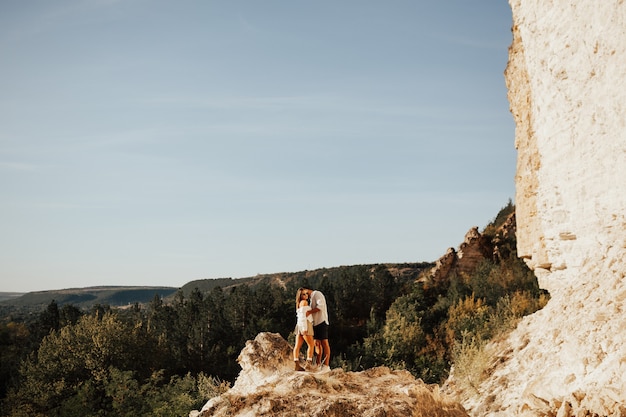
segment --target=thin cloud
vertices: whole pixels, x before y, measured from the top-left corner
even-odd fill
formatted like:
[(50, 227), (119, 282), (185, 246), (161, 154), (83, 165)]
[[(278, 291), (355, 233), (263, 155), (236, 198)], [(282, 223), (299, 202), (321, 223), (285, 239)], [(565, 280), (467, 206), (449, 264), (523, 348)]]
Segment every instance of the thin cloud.
[(12, 171), (31, 172), (37, 170), (38, 166), (30, 163), (12, 162), (0, 161), (0, 169), (5, 170)]
[(95, 8), (110, 7), (128, 0), (84, 0), (83, 5), (87, 8)]
[(257, 28), (245, 17), (239, 14), (238, 19), (239, 26), (244, 32), (251, 33), (255, 33), (257, 32)]
[(437, 37), (445, 42), (453, 44), (460, 45), (472, 48), (480, 49), (495, 50), (501, 50), (507, 48), (507, 42), (503, 40), (494, 40), (474, 39), (466, 37), (443, 35), (438, 35)]
[(332, 94), (314, 94), (310, 95), (276, 96), (242, 97), (214, 97), (184, 96), (158, 97), (142, 100), (141, 103), (145, 105), (164, 106), (178, 108), (200, 109), (269, 111), (278, 110), (321, 110), (329, 112), (382, 114), (387, 115), (392, 114), (412, 116), (420, 115), (432, 117), (444, 110), (432, 105), (404, 105), (382, 101), (365, 100), (355, 97), (344, 97)]
[(229, 110), (234, 109), (247, 109), (254, 110), (291, 108), (296, 107), (320, 107), (324, 104), (328, 104), (329, 98), (332, 102), (332, 97), (309, 95), (294, 96), (238, 97), (212, 97), (184, 96), (156, 97), (151, 99), (143, 100), (144, 104), (162, 105), (179, 107), (221, 109)]
[(60, 3), (52, 2), (47, 3), (53, 8), (46, 9), (37, 15), (32, 15), (28, 16), (28, 20), (16, 21), (14, 25), (1, 35), (0, 42), (0, 47), (16, 44), (30, 38), (37, 37), (48, 32), (52, 31), (66, 23), (67, 19), (71, 19), (86, 11), (88, 11), (112, 7), (126, 0), (84, 0), (79, 2), (74, 2), (58, 5)]

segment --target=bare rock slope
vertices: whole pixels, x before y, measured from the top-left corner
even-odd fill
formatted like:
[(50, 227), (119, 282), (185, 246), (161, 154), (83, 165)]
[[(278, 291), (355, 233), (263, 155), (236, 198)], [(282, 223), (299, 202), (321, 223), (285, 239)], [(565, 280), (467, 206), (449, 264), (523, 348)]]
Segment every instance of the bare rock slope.
[(293, 370), (292, 347), (277, 333), (261, 333), (253, 340), (247, 342), (238, 359), (242, 369), (233, 387), (225, 393), (208, 401), (201, 411), (192, 412), (190, 416), (200, 417), (217, 416), (311, 416), (340, 417), (419, 416), (460, 417), (468, 415), (459, 404), (448, 400), (441, 394), (437, 385), (427, 385), (416, 379), (408, 371), (393, 371), (384, 367), (373, 368), (362, 372), (345, 372), (339, 368), (327, 373), (299, 372)]
[(489, 346), (494, 358), (490, 375), (475, 391), (462, 393), (463, 404), (473, 416), (611, 416), (626, 415), (626, 4), (621, 0), (596, 1), (592, 0), (510, 0), (513, 13), (513, 37), (506, 77), (512, 113), (515, 119), (518, 160), (516, 180), (516, 205), (518, 253), (536, 273), (540, 286), (550, 292), (551, 300), (544, 309), (526, 318), (506, 341)]

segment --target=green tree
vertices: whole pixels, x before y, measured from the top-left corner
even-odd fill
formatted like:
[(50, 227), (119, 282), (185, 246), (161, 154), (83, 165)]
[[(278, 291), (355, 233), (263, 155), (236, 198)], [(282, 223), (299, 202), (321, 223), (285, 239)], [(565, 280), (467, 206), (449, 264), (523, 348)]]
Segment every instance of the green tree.
[(66, 406), (76, 411), (79, 404), (85, 405), (86, 409), (105, 410), (110, 409), (111, 399), (106, 396), (106, 386), (111, 377), (111, 369), (128, 370), (155, 366), (149, 363), (152, 357), (149, 344), (139, 341), (145, 337), (142, 327), (132, 327), (122, 322), (113, 313), (106, 313), (103, 317), (91, 316), (83, 316), (76, 325), (63, 327), (44, 338), (37, 352), (32, 354), (23, 364), (20, 370), (21, 382), (18, 388), (12, 391), (7, 398), (13, 409), (26, 406), (35, 413), (45, 413), (49, 415), (64, 415)]
[(395, 368), (405, 368), (413, 371), (416, 362), (427, 342), (426, 334), (421, 325), (424, 307), (424, 294), (420, 286), (416, 285), (411, 293), (397, 298), (386, 313), (386, 320), (380, 331), (367, 337), (363, 343), (368, 356), (365, 357), (365, 363), (370, 366), (383, 364)]
[(12, 381), (17, 378), (18, 374), (20, 361), (26, 352), (30, 349), (29, 344), (31, 336), (29, 329), (24, 323), (10, 322), (6, 324), (0, 324), (0, 400), (5, 397)]
[(249, 286), (234, 286), (230, 291), (224, 305), (224, 316), (232, 330), (232, 334), (230, 340), (230, 346), (235, 347), (244, 346), (246, 340), (253, 339), (256, 335), (250, 325), (252, 320), (252, 292)]
[(77, 323), (80, 318), (84, 314), (81, 310), (75, 306), (71, 304), (64, 304), (60, 309), (58, 313), (59, 317), (59, 326), (62, 327), (69, 325), (73, 325)]
[(54, 299), (48, 305), (44, 311), (39, 314), (38, 320), (34, 323), (32, 332), (35, 337), (40, 340), (51, 332), (57, 330), (61, 327), (60, 324), (60, 316), (59, 309), (58, 305)]
[(398, 284), (386, 266), (382, 265), (377, 265), (374, 270), (372, 278), (372, 294), (373, 298), (372, 303), (373, 313), (377, 319), (384, 319), (386, 312), (396, 298), (399, 291)]
[(179, 306), (178, 315), (178, 323), (177, 327), (181, 342), (181, 346), (185, 346), (184, 356), (186, 368), (195, 373), (202, 371), (207, 356), (209, 335), (209, 316), (204, 299), (204, 295), (199, 289), (195, 288), (190, 294), (188, 298)]
[(261, 283), (254, 288), (250, 305), (252, 318), (251, 323), (252, 328), (250, 333), (257, 334), (260, 332), (280, 332), (287, 338), (288, 334), (284, 332), (285, 328), (293, 328), (294, 317), (293, 301), (290, 296), (287, 303), (285, 291), (282, 287), (265, 283)]
[(225, 293), (221, 287), (212, 288), (205, 301), (207, 306), (208, 330), (208, 355), (205, 364), (205, 372), (217, 376), (230, 380), (234, 380), (240, 369), (234, 360), (234, 353), (236, 349), (231, 347), (231, 343), (239, 343), (232, 338), (234, 332), (229, 321), (226, 317), (225, 313), (227, 302)]

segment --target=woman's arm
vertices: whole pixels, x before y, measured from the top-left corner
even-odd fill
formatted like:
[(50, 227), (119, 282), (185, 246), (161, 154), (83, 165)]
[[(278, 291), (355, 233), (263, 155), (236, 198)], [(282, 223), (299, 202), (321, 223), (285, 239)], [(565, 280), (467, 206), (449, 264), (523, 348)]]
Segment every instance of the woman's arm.
[(306, 314), (307, 318), (310, 314), (318, 313), (316, 312), (322, 311), (317, 307), (307, 311)]

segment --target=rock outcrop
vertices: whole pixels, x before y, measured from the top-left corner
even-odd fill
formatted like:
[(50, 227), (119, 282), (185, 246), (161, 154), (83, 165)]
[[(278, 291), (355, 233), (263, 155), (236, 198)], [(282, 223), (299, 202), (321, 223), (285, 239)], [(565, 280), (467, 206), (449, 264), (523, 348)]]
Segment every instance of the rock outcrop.
[(440, 393), (438, 386), (425, 384), (406, 371), (393, 371), (384, 367), (373, 368), (362, 372), (345, 372), (341, 369), (335, 369), (327, 373), (299, 372), (293, 370), (292, 347), (277, 333), (261, 333), (252, 341), (248, 341), (238, 358), (242, 370), (232, 388), (225, 393), (208, 401), (201, 411), (190, 412), (190, 417), (227, 416), (268, 416), (371, 417), (394, 416), (418, 417), (422, 416), (461, 417), (468, 415), (458, 403), (452, 402)]
[(505, 74), (512, 113), (515, 119), (518, 160), (516, 179), (516, 201), (518, 253), (536, 273), (540, 286), (550, 291), (551, 299), (545, 308), (524, 319), (507, 340), (489, 347), (493, 354), (493, 372), (474, 392), (462, 394), (464, 407), (474, 416), (626, 416), (626, 2), (619, 0), (596, 1), (592, 0), (510, 0), (513, 14), (513, 39), (508, 66)]
[[(427, 278), (435, 282), (439, 282), (447, 280), (453, 274), (471, 274), (479, 264), (487, 259), (492, 259), (496, 256), (494, 252), (495, 248), (489, 238), (485, 237), (479, 232), (477, 227), (472, 227), (466, 234), (463, 242), (459, 247), (458, 252), (453, 248), (449, 248), (444, 255), (437, 260), (434, 267), (427, 273)], [(513, 227), (516, 225), (513, 220)]]

